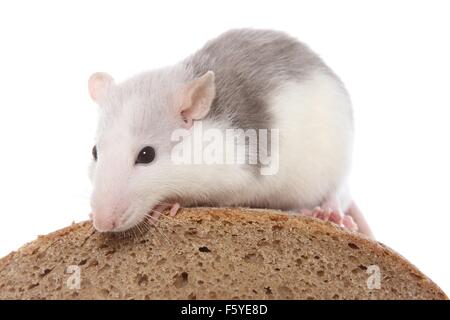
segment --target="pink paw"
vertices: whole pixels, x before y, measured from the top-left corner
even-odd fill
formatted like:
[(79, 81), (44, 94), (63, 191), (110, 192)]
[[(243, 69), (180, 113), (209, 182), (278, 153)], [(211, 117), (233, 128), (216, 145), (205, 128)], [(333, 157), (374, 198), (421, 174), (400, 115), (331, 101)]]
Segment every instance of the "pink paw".
[(350, 230), (357, 231), (358, 227), (351, 216), (342, 214), (339, 210), (334, 210), (330, 208), (325, 209), (321, 207), (317, 207), (312, 210), (306, 209), (299, 210), (302, 215), (313, 217), (320, 219), (324, 221), (329, 221), (334, 223), (342, 227), (346, 228)]
[(177, 201), (177, 203), (171, 204), (161, 204), (156, 206), (152, 211), (150, 215), (150, 222), (151, 224), (155, 224), (166, 209), (170, 210), (165, 214), (171, 216), (169, 217), (174, 217), (178, 212), (181, 206)]

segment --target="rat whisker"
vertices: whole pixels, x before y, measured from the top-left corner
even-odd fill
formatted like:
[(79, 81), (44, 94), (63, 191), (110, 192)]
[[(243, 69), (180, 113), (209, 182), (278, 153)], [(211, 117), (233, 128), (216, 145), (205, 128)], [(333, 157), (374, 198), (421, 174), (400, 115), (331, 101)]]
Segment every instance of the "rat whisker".
[(156, 221), (164, 219), (167, 219), (168, 217), (168, 215), (162, 212), (166, 209), (159, 211), (154, 209), (150, 209), (151, 212), (154, 213), (158, 214), (157, 218), (156, 216), (155, 218), (152, 214), (151, 217), (152, 218)]
[[(162, 236), (166, 239), (169, 245), (172, 245), (172, 243), (168, 237), (160, 231), (161, 230), (157, 227), (156, 222), (154, 225), (153, 223), (153, 225), (158, 232)], [(152, 218), (150, 219), (154, 219), (155, 223), (157, 220), (157, 219), (153, 217), (151, 217), (151, 215), (147, 215), (147, 216)]]
[[(158, 247), (159, 246), (161, 245), (161, 241), (166, 240), (164, 241), (168, 241), (163, 238), (165, 237), (159, 236), (154, 238), (157, 243)], [(152, 227), (153, 228), (157, 229), (158, 233), (159, 233), (159, 232), (158, 228), (153, 224), (149, 223), (147, 219), (146, 222), (148, 225), (149, 231)]]
[(139, 224), (138, 223), (137, 228), (139, 232), (139, 236), (142, 236), (144, 234), (146, 230), (143, 230), (143, 228), (142, 224)]

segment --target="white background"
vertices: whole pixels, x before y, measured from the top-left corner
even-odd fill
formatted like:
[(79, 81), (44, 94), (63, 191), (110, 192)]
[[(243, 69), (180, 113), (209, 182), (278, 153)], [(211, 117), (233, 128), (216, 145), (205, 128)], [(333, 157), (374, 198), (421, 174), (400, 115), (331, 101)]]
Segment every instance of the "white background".
[(88, 98), (87, 79), (94, 71), (107, 71), (120, 80), (144, 70), (177, 62), (198, 48), (207, 40), (230, 28), (241, 27), (260, 27), (284, 30), (310, 45), (343, 79), (353, 99), (357, 131), (352, 179), (353, 195), (369, 221), (378, 239), (401, 253), (450, 294), (449, 228), (450, 220), (449, 192), (450, 176), (449, 126), (450, 110), (449, 80), (450, 70), (450, 4), (446, 1), (279, 1), (145, 1), (41, 1), (1, 1), (0, 9), (0, 256), (43, 234), (88, 217), (90, 187), (87, 174), (96, 122), (96, 107)]

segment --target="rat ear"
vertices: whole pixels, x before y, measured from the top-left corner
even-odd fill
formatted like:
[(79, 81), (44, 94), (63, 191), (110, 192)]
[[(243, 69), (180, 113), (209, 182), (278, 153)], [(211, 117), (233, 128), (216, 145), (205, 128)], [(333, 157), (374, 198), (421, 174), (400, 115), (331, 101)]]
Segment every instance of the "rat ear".
[(98, 72), (91, 75), (88, 81), (88, 85), (89, 93), (92, 99), (92, 100), (97, 101), (104, 93), (108, 86), (109, 86), (114, 83), (114, 80), (109, 74), (101, 72)]
[(188, 127), (190, 127), (193, 120), (197, 120), (201, 119), (207, 115), (209, 111), (215, 95), (215, 77), (213, 71), (207, 71), (204, 75), (189, 82), (181, 91), (181, 102), (178, 111), (182, 116)]

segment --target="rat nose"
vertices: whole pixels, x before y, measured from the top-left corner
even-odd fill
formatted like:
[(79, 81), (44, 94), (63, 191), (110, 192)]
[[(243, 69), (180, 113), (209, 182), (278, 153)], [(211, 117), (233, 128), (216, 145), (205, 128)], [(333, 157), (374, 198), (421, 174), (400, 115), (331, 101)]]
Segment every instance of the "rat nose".
[(96, 192), (92, 193), (91, 200), (92, 217), (94, 226), (98, 231), (103, 232), (111, 232), (120, 231), (118, 230), (123, 224), (122, 218), (127, 211), (129, 206), (128, 197), (121, 197), (117, 199), (112, 198), (111, 194), (106, 194), (103, 192)]
[(105, 215), (93, 213), (93, 222), (95, 229), (101, 232), (110, 232), (115, 230), (118, 226), (118, 218), (110, 215)]

